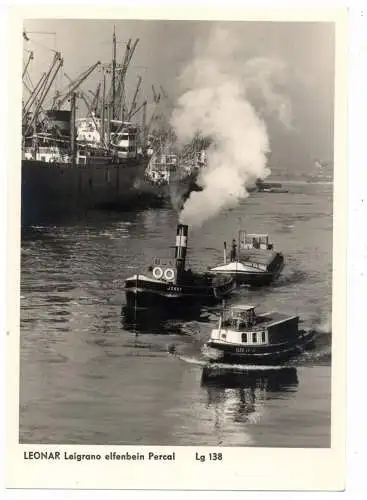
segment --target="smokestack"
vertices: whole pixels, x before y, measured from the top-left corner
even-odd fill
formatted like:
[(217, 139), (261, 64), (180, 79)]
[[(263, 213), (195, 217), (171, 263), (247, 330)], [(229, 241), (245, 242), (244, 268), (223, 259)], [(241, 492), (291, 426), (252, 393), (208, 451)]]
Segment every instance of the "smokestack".
[(185, 261), (187, 249), (188, 231), (188, 225), (178, 224), (177, 226), (176, 245), (175, 250), (176, 268), (178, 272), (182, 272), (185, 267)]
[(225, 265), (227, 262), (227, 250), (226, 241), (224, 241), (223, 259)]

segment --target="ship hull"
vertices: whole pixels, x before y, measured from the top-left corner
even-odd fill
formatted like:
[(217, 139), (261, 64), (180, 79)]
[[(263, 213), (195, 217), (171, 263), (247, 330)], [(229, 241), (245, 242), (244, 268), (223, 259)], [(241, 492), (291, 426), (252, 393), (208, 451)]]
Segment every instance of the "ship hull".
[(203, 353), (206, 359), (211, 362), (236, 363), (254, 365), (270, 365), (274, 363), (280, 363), (285, 362), (301, 353), (308, 348), (311, 348), (314, 342), (314, 336), (313, 332), (300, 332), (299, 335), (290, 341), (274, 345), (248, 346), (244, 346), (240, 344), (222, 343), (209, 340), (205, 345), (203, 349)]
[[(284, 267), (284, 257), (277, 253), (270, 266), (272, 270), (264, 271), (237, 270), (231, 272), (225, 264), (222, 270), (219, 266), (210, 270), (217, 275), (222, 274), (230, 275), (236, 282), (239, 287), (243, 286), (256, 287), (268, 286), (279, 277)], [(244, 262), (245, 266), (246, 262)]]
[(144, 175), (145, 161), (126, 163), (107, 163), (106, 159), (102, 157), (100, 159), (94, 158), (90, 164), (73, 166), (69, 163), (49, 163), (32, 160), (22, 160), (21, 186), (22, 218), (22, 223), (27, 223), (37, 222), (44, 217), (63, 216), (90, 209), (107, 207), (111, 203), (122, 208), (129, 209), (139, 197), (139, 191), (135, 187), (137, 182)]
[(169, 205), (174, 205), (176, 201), (183, 202), (194, 188), (191, 178), (179, 184), (175, 183), (165, 186), (155, 186), (144, 179), (144, 174), (147, 163), (146, 159), (122, 163), (107, 163), (104, 157), (100, 159), (94, 158), (91, 164), (73, 166), (69, 163), (49, 163), (32, 160), (22, 160), (21, 187), (21, 207), (22, 225), (29, 225), (55, 218), (81, 214), (90, 209), (129, 210), (143, 208), (157, 208)]
[(170, 308), (171, 312), (183, 312), (186, 308), (201, 305), (214, 305), (226, 297), (233, 291), (234, 285), (233, 281), (229, 280), (221, 285), (202, 285), (186, 284), (178, 285), (156, 280), (151, 282), (144, 277), (141, 279), (127, 279), (125, 283), (126, 306), (130, 309)]
[[(246, 286), (255, 287), (268, 286), (280, 275), (280, 271), (277, 273), (264, 272), (262, 273), (240, 272), (236, 272), (230, 273), (226, 272), (226, 274), (230, 274), (236, 282), (238, 286)], [(221, 274), (219, 271), (217, 274)]]

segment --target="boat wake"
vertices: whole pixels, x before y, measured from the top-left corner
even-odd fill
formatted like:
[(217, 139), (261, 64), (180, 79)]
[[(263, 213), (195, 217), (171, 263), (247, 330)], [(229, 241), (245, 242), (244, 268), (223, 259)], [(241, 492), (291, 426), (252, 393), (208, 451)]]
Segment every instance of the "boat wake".
[(182, 356), (177, 355), (176, 358), (189, 364), (193, 364), (214, 370), (218, 369), (221, 370), (235, 371), (239, 372), (258, 371), (270, 371), (281, 370), (285, 368), (290, 368), (290, 365), (273, 365), (275, 366), (267, 365), (250, 365), (234, 364), (211, 362), (201, 359), (192, 357)]

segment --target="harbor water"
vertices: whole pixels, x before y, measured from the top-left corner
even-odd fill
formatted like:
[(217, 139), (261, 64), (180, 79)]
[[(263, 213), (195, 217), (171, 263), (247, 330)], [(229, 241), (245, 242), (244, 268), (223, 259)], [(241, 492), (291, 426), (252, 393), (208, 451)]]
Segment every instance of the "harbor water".
[(289, 193), (255, 193), (235, 207), (189, 232), (188, 264), (194, 269), (204, 269), (222, 261), (223, 240), (230, 242), (240, 228), (253, 232), (268, 232), (277, 250), (284, 252), (286, 265), (278, 281), (269, 287), (255, 290), (241, 289), (231, 299), (231, 303), (244, 302), (256, 305), (259, 312), (275, 310), (299, 314), (304, 321), (303, 327), (316, 330), (316, 348), (289, 363), (286, 369), (249, 371), (239, 366), (236, 374), (223, 370), (216, 376), (207, 376), (201, 355), (201, 349), (218, 317), (219, 309), (202, 310), (200, 314), (180, 320), (152, 315), (130, 324), (121, 308), (125, 300), (123, 286), (124, 279), (145, 269), (154, 256), (166, 256), (169, 248), (175, 244), (177, 215), (173, 210), (161, 209), (129, 213), (95, 212), (75, 220), (53, 221), (22, 229), (21, 270), (20, 430), (20, 443), (135, 445), (197, 445), (303, 447), (330, 447), (331, 355), (332, 204), (332, 184), (289, 184)]

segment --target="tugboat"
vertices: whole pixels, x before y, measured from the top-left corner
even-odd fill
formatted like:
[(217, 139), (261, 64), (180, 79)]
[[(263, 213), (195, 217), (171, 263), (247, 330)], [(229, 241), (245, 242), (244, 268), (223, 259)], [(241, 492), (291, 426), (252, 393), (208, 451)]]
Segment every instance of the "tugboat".
[(276, 312), (265, 313), (256, 315), (254, 306), (248, 305), (236, 305), (227, 310), (223, 309), (219, 321), (218, 327), (212, 330), (210, 338), (203, 348), (203, 354), (209, 361), (247, 364), (252, 365), (267, 365), (285, 361), (304, 351), (307, 347), (311, 347), (314, 341), (314, 332), (303, 331), (298, 329), (299, 316), (290, 316)]
[(229, 262), (227, 262), (227, 251), (226, 242), (224, 242), (224, 260), (223, 264), (210, 269), (212, 273), (219, 274), (223, 273), (228, 274), (235, 278), (236, 282), (239, 286), (261, 286), (268, 285), (279, 276), (284, 266), (284, 256), (279, 252), (275, 252), (273, 243), (270, 243), (268, 234), (248, 234), (243, 230), (239, 230), (238, 243), (239, 250), (237, 252), (237, 242), (233, 238)]
[(234, 279), (228, 275), (215, 276), (211, 273), (196, 273), (189, 269), (185, 269), (185, 264), (187, 248), (188, 230), (188, 225), (178, 224), (175, 251), (175, 258), (154, 258), (152, 264), (148, 269), (148, 274), (137, 274), (125, 280), (125, 288), (127, 307), (131, 308), (170, 307), (174, 306), (175, 310), (179, 310), (188, 306), (209, 305), (219, 302), (231, 293), (236, 285)]

